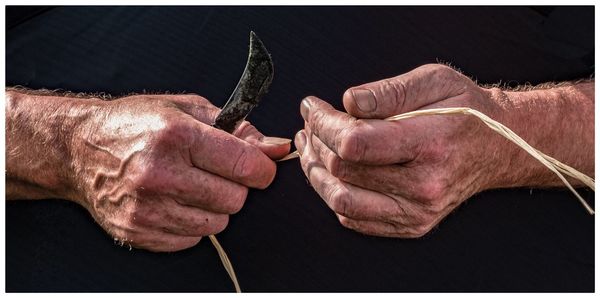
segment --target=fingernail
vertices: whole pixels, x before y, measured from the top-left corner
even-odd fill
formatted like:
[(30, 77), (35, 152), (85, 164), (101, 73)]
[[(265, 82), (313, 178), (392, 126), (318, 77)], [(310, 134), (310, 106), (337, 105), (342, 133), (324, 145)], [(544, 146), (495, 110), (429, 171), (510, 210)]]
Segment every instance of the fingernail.
[(292, 140), (291, 139), (275, 137), (264, 137), (262, 141), (263, 143), (271, 145), (283, 145), (291, 143)]
[(365, 89), (354, 89), (351, 91), (355, 102), (358, 108), (363, 112), (371, 112), (375, 110), (377, 106), (377, 103), (374, 95), (372, 91)]
[(308, 115), (310, 107), (310, 104), (306, 98), (304, 99), (303, 99), (301, 104), (300, 111), (303, 118), (306, 122), (308, 119)]
[(303, 152), (306, 144), (306, 135), (304, 131), (305, 130), (301, 130), (296, 134), (295, 139), (295, 145), (298, 151), (299, 152)]

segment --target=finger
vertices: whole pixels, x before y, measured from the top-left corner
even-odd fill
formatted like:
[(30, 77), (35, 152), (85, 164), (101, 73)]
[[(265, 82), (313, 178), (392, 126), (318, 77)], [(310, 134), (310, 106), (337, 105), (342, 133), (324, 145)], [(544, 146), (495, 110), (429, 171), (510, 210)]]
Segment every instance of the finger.
[(427, 186), (422, 181), (426, 181), (428, 176), (431, 177), (430, 169), (418, 165), (398, 164), (375, 166), (365, 165), (346, 161), (342, 159), (334, 152), (330, 149), (317, 137), (314, 134), (311, 139), (314, 150), (330, 174), (342, 181), (350, 183), (366, 189), (372, 190), (381, 193), (389, 193), (397, 195), (413, 200), (422, 200), (421, 196), (428, 194)]
[(444, 99), (460, 95), (474, 84), (471, 80), (448, 66), (439, 64), (428, 64), (415, 69), (407, 73), (391, 78), (365, 84), (348, 89), (343, 96), (344, 107), (349, 114), (358, 118), (372, 118), (383, 119), (391, 116), (418, 109), (422, 107)]
[(386, 237), (409, 238), (417, 238), (423, 236), (418, 230), (406, 226), (380, 221), (359, 220), (350, 218), (339, 214), (336, 214), (340, 223), (346, 228), (365, 234), (375, 236)]
[(145, 181), (145, 185), (144, 189), (139, 189), (138, 194), (142, 196), (168, 196), (174, 198), (179, 204), (197, 207), (218, 213), (229, 214), (237, 213), (242, 207), (246, 199), (248, 192), (248, 188), (240, 184), (204, 170), (192, 167), (182, 167), (177, 164), (167, 164), (164, 169), (155, 169), (151, 172), (152, 177), (147, 177), (152, 181)]
[(216, 234), (224, 230), (228, 223), (229, 216), (225, 214), (220, 214), (207, 211), (199, 208), (183, 205), (172, 199), (167, 197), (160, 197), (139, 206), (132, 223), (139, 226), (153, 228), (167, 233), (184, 236), (203, 236)]
[[(272, 137), (266, 137), (247, 121), (243, 121), (233, 134), (239, 138), (244, 140), (257, 147), (271, 159), (276, 160), (288, 154), (290, 149), (291, 140), (282, 138)], [(177, 103), (178, 107), (198, 120), (207, 124), (213, 124), (221, 110), (213, 105), (206, 99), (200, 96), (194, 95), (176, 95), (172, 100)]]
[(364, 234), (386, 237), (413, 238), (418, 238), (423, 236), (429, 232), (440, 223), (442, 219), (446, 217), (454, 208), (449, 206), (440, 214), (435, 219), (424, 222), (412, 222), (408, 223), (398, 222), (390, 222), (366, 220), (353, 219), (340, 214), (336, 214), (341, 224), (346, 227)]
[[(257, 147), (270, 158), (274, 160), (278, 159), (284, 156), (289, 152), (291, 140), (264, 136), (253, 126), (247, 121), (243, 121), (233, 134), (237, 137), (244, 140)], [(206, 99), (200, 96), (194, 95), (176, 95), (171, 100), (176, 103), (179, 108), (190, 115), (194, 118), (206, 124), (212, 125), (221, 110), (213, 105)]]
[(300, 131), (296, 136), (296, 145), (300, 153), (301, 166), (305, 174), (316, 191), (331, 209), (338, 214), (342, 214), (348, 217), (359, 219), (369, 219), (374, 220), (398, 216), (403, 213), (398, 203), (388, 196), (364, 189), (355, 186), (341, 181), (330, 174), (328, 172), (314, 151), (309, 137), (307, 138), (305, 131)]
[[(366, 166), (344, 161), (338, 157), (313, 135), (311, 139), (314, 150), (331, 174), (342, 181), (385, 195), (396, 201), (401, 212), (402, 222), (416, 224), (429, 221), (428, 213), (434, 214), (443, 213), (456, 207), (459, 202), (449, 201), (444, 193), (445, 185), (439, 181), (434, 167), (421, 167), (421, 165)], [(434, 203), (441, 204), (443, 210), (439, 211), (440, 206)]]
[(190, 149), (191, 161), (194, 166), (250, 187), (259, 188), (265, 188), (271, 183), (274, 178), (276, 169), (275, 163), (255, 146), (249, 143), (223, 131), (196, 121), (192, 136), (192, 140)]
[(235, 135), (251, 144), (256, 146), (271, 159), (274, 160), (280, 159), (289, 153), (291, 146), (291, 139), (265, 136), (252, 125), (248, 121), (244, 121), (236, 130), (233, 135)]
[(344, 160), (359, 163), (379, 165), (412, 161), (419, 153), (419, 148), (428, 135), (424, 129), (431, 128), (431, 125), (423, 126), (423, 119), (416, 118), (404, 120), (400, 122), (365, 119), (357, 119), (345, 113), (336, 110), (329, 104), (315, 97), (306, 97), (301, 104), (301, 112), (303, 117), (313, 133), (329, 148)]

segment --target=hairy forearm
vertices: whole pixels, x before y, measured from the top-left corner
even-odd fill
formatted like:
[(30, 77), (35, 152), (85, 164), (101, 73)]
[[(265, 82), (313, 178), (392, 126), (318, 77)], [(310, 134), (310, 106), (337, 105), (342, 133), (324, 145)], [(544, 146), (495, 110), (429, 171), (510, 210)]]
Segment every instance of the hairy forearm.
[(38, 199), (54, 197), (73, 199), (77, 191), (73, 179), (71, 167), (71, 142), (81, 122), (93, 111), (95, 100), (47, 95), (32, 94), (8, 89), (6, 93), (6, 198), (11, 199)]
[[(493, 92), (493, 98), (501, 105), (503, 112), (502, 121), (510, 128), (536, 149), (592, 177), (594, 176), (594, 83), (591, 81), (570, 85), (520, 92)], [(562, 186), (562, 182), (553, 173), (524, 151), (505, 140), (502, 146), (506, 162), (500, 168), (500, 176), (493, 187), (515, 187), (522, 186), (545, 187)], [(570, 181), (575, 185), (582, 185), (577, 181)]]

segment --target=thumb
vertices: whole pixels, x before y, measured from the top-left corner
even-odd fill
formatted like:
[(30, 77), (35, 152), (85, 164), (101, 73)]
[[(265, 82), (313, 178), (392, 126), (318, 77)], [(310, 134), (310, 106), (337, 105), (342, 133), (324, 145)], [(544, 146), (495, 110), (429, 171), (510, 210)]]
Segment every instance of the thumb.
[(284, 157), (289, 153), (291, 146), (291, 139), (275, 137), (265, 136), (252, 125), (248, 121), (244, 121), (236, 130), (233, 134), (239, 138), (242, 139), (251, 144), (258, 147), (263, 153), (273, 160), (277, 160)]
[(412, 111), (424, 106), (461, 94), (474, 84), (471, 80), (448, 66), (439, 64), (427, 64), (399, 76), (350, 88), (344, 93), (343, 98), (344, 107), (349, 114), (358, 118), (372, 118), (381, 119), (406, 112)]

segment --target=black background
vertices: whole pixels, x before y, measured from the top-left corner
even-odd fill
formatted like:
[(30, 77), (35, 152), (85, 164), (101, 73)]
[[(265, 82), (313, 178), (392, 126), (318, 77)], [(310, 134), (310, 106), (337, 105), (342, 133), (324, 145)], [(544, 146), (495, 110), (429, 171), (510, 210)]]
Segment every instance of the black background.
[[(77, 7), (39, 8), (7, 7), (6, 85), (88, 92), (107, 92), (117, 96), (134, 92), (193, 92), (204, 96), (220, 107), (238, 81), (246, 59), (249, 30), (257, 32), (271, 53), (275, 64), (275, 77), (269, 93), (248, 118), (266, 134), (290, 137), (303, 126), (298, 109), (302, 97), (315, 94), (341, 109), (341, 93), (350, 86), (397, 75), (422, 64), (440, 61), (450, 62), (481, 83), (532, 84), (589, 77), (594, 71), (594, 7), (133, 7)], [(594, 291), (594, 220), (568, 191), (519, 189), (486, 191), (469, 199), (428, 235), (418, 240), (387, 239), (362, 235), (343, 228), (307, 182), (296, 160), (278, 164), (278, 174), (272, 186), (262, 191), (251, 191), (244, 209), (232, 217), (229, 227), (218, 236), (235, 266), (243, 291)], [(157, 254), (116, 245), (82, 208), (62, 200), (6, 202), (6, 291), (230, 291), (234, 290), (209, 240), (182, 252)], [(593, 205), (594, 192), (581, 190)]]

